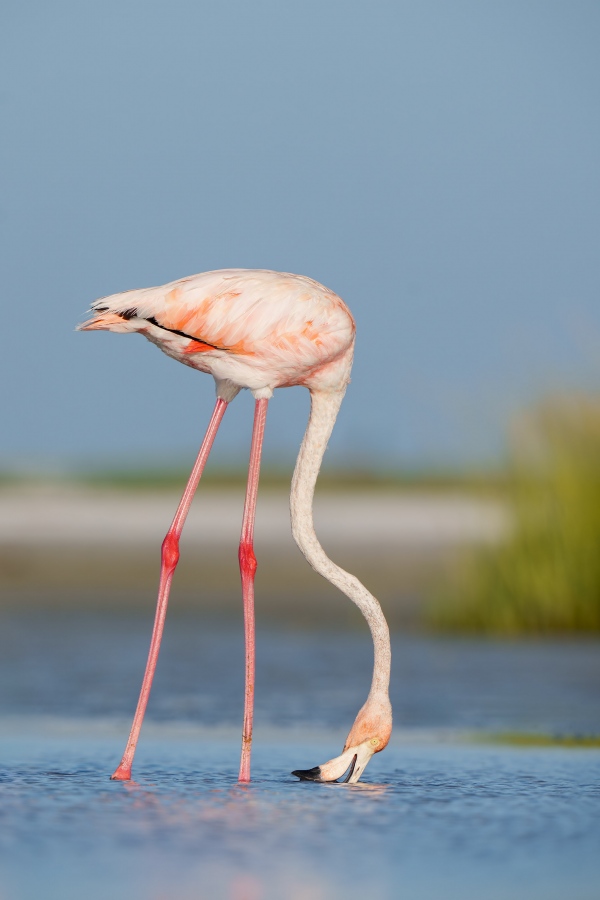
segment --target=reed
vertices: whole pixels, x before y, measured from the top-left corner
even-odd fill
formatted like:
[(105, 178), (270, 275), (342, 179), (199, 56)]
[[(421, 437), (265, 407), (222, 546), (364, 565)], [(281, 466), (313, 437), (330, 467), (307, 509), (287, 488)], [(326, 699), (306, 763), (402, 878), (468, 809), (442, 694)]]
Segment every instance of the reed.
[(600, 631), (600, 397), (574, 396), (549, 399), (523, 417), (515, 433), (504, 494), (512, 519), (512, 529), (503, 544), (479, 550), (468, 558), (453, 583), (437, 595), (431, 607), (429, 619), (433, 626), (444, 630), (509, 635), (525, 633), (590, 632)]

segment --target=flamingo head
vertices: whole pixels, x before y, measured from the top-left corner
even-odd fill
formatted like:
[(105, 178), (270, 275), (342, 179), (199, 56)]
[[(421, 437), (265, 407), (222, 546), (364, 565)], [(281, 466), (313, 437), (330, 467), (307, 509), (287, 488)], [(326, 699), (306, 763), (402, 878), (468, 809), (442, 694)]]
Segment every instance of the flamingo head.
[(341, 779), (343, 783), (357, 783), (372, 756), (386, 747), (390, 739), (392, 728), (391, 706), (387, 696), (373, 700), (368, 700), (359, 713), (346, 741), (342, 754), (319, 766), (306, 770), (296, 770), (291, 773), (302, 780), (318, 782), (334, 782)]

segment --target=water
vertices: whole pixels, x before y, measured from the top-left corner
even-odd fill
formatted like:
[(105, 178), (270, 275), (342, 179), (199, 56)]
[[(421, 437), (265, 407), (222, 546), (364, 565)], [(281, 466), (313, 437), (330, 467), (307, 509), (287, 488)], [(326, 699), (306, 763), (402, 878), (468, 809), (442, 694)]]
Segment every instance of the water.
[(397, 728), (393, 745), (374, 758), (359, 786), (298, 783), (288, 772), (319, 763), (337, 753), (367, 687), (371, 651), (364, 633), (261, 631), (258, 640), (257, 714), (252, 785), (237, 785), (242, 674), (240, 626), (183, 618), (172, 618), (131, 784), (112, 783), (107, 777), (119, 760), (135, 700), (148, 640), (147, 619), (85, 616), (4, 615), (0, 645), (0, 717), (0, 899), (5, 900), (96, 898), (271, 900), (329, 900), (333, 898), (534, 898), (597, 898), (600, 875), (600, 751), (501, 747), (468, 743), (470, 732), (537, 730), (558, 734), (600, 733), (600, 658), (598, 641), (491, 643), (420, 638), (395, 638), (393, 694)]

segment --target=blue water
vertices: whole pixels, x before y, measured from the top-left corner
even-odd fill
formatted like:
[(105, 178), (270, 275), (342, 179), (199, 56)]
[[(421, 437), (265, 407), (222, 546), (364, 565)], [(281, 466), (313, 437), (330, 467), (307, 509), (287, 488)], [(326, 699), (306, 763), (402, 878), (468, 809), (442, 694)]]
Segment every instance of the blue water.
[(400, 637), (395, 639), (393, 695), (398, 729), (392, 746), (374, 758), (359, 786), (298, 783), (288, 772), (314, 765), (337, 753), (368, 684), (370, 650), (365, 634), (260, 632), (257, 713), (252, 785), (237, 785), (242, 672), (238, 626), (177, 617), (170, 624), (146, 727), (143, 731), (132, 784), (112, 783), (108, 778), (122, 751), (147, 645), (147, 620), (141, 617), (12, 615), (3, 617), (0, 671), (0, 900), (107, 898), (267, 900), (328, 900), (332, 898), (512, 898), (596, 900), (600, 883), (600, 750), (512, 749), (468, 742), (472, 731), (524, 730), (599, 733), (599, 642), (495, 643)]

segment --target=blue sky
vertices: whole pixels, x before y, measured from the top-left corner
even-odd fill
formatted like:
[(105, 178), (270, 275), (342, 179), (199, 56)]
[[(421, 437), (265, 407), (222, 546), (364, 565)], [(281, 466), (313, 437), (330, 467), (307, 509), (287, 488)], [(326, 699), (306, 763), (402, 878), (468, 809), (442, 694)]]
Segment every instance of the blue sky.
[[(273, 268), (310, 275), (338, 292), (353, 310), (360, 330), (353, 381), (332, 443), (330, 461), (417, 466), (486, 461), (501, 451), (507, 424), (514, 412), (550, 390), (597, 389), (600, 383), (600, 5), (596, 2), (418, 2), (282, 2), (107, 0), (100, 3), (7, 1), (3, 5), (0, 54), (3, 137), (0, 148), (4, 342), (1, 358), (4, 404), (0, 466), (39, 467), (185, 461), (192, 456), (213, 405), (213, 380), (177, 365), (141, 338), (73, 332), (91, 300), (111, 292), (162, 283), (194, 272), (230, 266)], [(268, 417), (267, 458), (292, 461), (304, 427), (309, 399), (301, 388), (277, 392)], [(252, 399), (246, 392), (234, 402), (215, 452), (221, 461), (242, 461), (248, 452)]]

